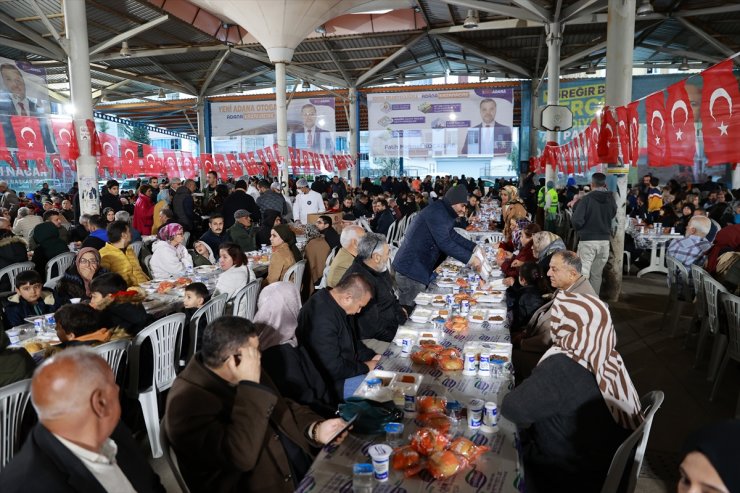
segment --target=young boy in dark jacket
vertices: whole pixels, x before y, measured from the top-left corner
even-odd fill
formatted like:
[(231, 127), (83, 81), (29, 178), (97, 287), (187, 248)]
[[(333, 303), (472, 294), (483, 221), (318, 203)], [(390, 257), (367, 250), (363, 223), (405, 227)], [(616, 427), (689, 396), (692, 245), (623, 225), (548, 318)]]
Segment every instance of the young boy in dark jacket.
[(57, 309), (58, 304), (52, 292), (43, 290), (43, 281), (41, 276), (37, 271), (30, 270), (19, 273), (16, 278), (16, 293), (8, 298), (5, 308), (5, 322), (6, 330), (26, 323), (25, 318), (53, 313)]
[(103, 312), (103, 325), (108, 328), (123, 328), (129, 335), (134, 336), (147, 326), (150, 321), (147, 313), (142, 303), (147, 294), (141, 289), (136, 287), (129, 288), (123, 277), (115, 273), (108, 273), (101, 276), (95, 277), (90, 284), (91, 299), (90, 304), (93, 308)]

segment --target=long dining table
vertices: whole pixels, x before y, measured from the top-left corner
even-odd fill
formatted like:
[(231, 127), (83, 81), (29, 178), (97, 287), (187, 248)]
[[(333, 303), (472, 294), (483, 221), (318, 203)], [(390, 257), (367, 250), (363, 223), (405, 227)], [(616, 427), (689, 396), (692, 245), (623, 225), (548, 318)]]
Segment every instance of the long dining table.
[[(464, 418), (453, 430), (455, 435), (467, 437), (477, 445), (484, 445), (491, 448), (473, 463), (454, 476), (443, 480), (435, 480), (427, 470), (410, 478), (391, 468), (388, 482), (375, 482), (373, 491), (380, 492), (430, 491), (459, 492), (515, 492), (523, 489), (523, 469), (520, 464), (518, 449), (518, 434), (515, 425), (500, 416), (494, 433), (470, 430)], [(449, 401), (456, 400), (464, 407), (473, 399), (496, 403), (500, 409), (503, 398), (513, 387), (513, 368), (508, 364), (509, 370), (498, 376), (464, 375), (462, 371), (443, 371), (436, 367), (414, 363), (395, 341), (382, 355), (375, 370), (370, 373), (356, 395), (361, 395), (368, 378), (388, 372), (423, 375), (416, 397), (427, 396), (442, 396)], [(361, 435), (351, 432), (339, 446), (331, 445), (323, 448), (296, 491), (303, 492), (343, 492), (352, 490), (353, 466), (358, 463), (371, 463), (367, 450), (373, 445), (387, 442), (385, 435)], [(447, 328), (438, 337), (438, 343), (447, 348), (456, 348), (461, 351), (472, 343), (510, 343), (510, 334), (506, 321), (492, 325), (488, 323), (478, 324), (469, 323), (467, 330), (458, 331)], [(433, 325), (422, 318), (414, 317), (420, 310), (435, 311), (433, 305), (418, 305), (411, 316), (422, 323), (411, 321), (399, 328), (399, 334), (433, 330)], [(443, 282), (452, 279), (441, 274), (416, 301), (433, 300), (434, 296), (452, 294), (453, 288)], [(417, 413), (405, 413), (403, 421), (404, 427), (402, 444), (408, 444), (408, 437), (420, 427)], [(472, 306), (468, 316), (475, 312), (489, 310), (506, 313), (505, 297), (500, 300), (486, 303), (480, 302)], [(461, 268), (457, 277), (467, 276), (468, 270)]]

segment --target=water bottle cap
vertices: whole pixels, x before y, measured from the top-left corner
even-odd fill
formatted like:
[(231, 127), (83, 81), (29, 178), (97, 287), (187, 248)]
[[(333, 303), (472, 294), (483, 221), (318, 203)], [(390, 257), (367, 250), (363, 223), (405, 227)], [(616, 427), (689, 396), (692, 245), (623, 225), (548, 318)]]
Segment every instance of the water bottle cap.
[(356, 463), (353, 467), (353, 473), (356, 474), (372, 474), (374, 470), (372, 464), (366, 463)]

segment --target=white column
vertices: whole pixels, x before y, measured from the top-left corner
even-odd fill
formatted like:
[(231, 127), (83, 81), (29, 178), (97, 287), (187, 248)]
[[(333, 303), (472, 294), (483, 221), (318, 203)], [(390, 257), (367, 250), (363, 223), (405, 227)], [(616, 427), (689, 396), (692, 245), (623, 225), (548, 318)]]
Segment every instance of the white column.
[(350, 154), (353, 158), (358, 159), (357, 165), (355, 167), (353, 171), (347, 170), (345, 179), (350, 179), (350, 174), (354, 173), (354, 178), (352, 181), (354, 186), (359, 186), (360, 182), (359, 169), (359, 160), (358, 156), (359, 152), (359, 129), (357, 124), (358, 106), (358, 93), (355, 87), (349, 87), (349, 139), (348, 146)]
[(736, 190), (740, 188), (740, 164), (735, 163), (734, 166), (732, 173), (732, 185), (731, 189)]
[[(287, 133), (287, 104), (286, 81), (286, 71), (285, 62), (275, 62), (276, 86), (276, 110), (277, 132), (277, 140), (280, 156), (275, 156), (279, 161), (282, 156), (283, 165), (280, 169), (279, 178), (280, 182), (288, 183), (289, 169), (289, 159)], [(283, 190), (285, 196), (289, 196), (289, 187), (286, 186)]]
[[(636, 0), (609, 0), (608, 7), (606, 78), (606, 93), (605, 104), (613, 108), (631, 103), (635, 20)], [(626, 215), (627, 174), (617, 175), (616, 188), (612, 190), (617, 204), (617, 230), (611, 241), (610, 256), (609, 261), (604, 271), (601, 295), (604, 299), (613, 302), (617, 301), (621, 291)]]
[(92, 138), (87, 126), (87, 121), (94, 122), (89, 54), (88, 35), (85, 5), (85, 0), (67, 0), (63, 4), (66, 27), (66, 38), (69, 44), (68, 70), (72, 105), (74, 109), (73, 118), (80, 152), (80, 156), (77, 160), (77, 177), (80, 193), (80, 204), (81, 214), (99, 214), (99, 193), (97, 168), (95, 156), (91, 154)]
[[(198, 145), (198, 152), (201, 154), (206, 152), (206, 132), (205, 109), (206, 102), (204, 96), (198, 96), (197, 103), (197, 113)], [(198, 158), (199, 180), (202, 188), (206, 186), (206, 173), (204, 168), (200, 163), (200, 159)]]
[[(548, 25), (549, 31), (546, 40), (548, 48), (547, 94), (547, 105), (557, 105), (559, 101), (560, 50), (562, 42), (561, 26), (559, 22), (553, 22)], [(546, 165), (546, 181), (550, 181), (557, 182), (557, 173), (554, 166)], [(559, 137), (558, 132), (547, 131), (547, 142), (558, 142)]]

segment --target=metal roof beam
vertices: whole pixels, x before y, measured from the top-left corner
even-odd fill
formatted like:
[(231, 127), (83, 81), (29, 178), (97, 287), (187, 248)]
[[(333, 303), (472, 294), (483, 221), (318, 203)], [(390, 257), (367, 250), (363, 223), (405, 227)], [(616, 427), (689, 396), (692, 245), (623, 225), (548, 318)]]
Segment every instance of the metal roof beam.
[(566, 68), (575, 63), (579, 63), (582, 59), (593, 53), (598, 51), (605, 50), (607, 45), (607, 41), (603, 41), (593, 46), (587, 48), (565, 58), (561, 59), (559, 64), (561, 69)]
[(119, 78), (150, 85), (155, 87), (159, 87), (177, 92), (188, 92), (182, 87), (151, 76), (128, 71), (124, 69), (120, 69), (108, 68), (104, 70), (100, 68), (91, 68), (91, 72), (95, 72)]
[(306, 68), (290, 64), (286, 67), (286, 71), (289, 75), (314, 82), (315, 81), (323, 82), (325, 84), (332, 85), (336, 87), (348, 87), (345, 81), (337, 77), (332, 76), (316, 70), (312, 71)]
[[(544, 8), (530, 0), (511, 0), (514, 4), (534, 14), (540, 18), (544, 22), (549, 22), (552, 17), (552, 13), (548, 9)], [(558, 0), (558, 4), (559, 2), (562, 0)]]
[(57, 55), (50, 52), (34, 44), (30, 44), (3, 37), (0, 36), (0, 46), (4, 46), (28, 53), (33, 54), (40, 56), (49, 58), (56, 59)]
[(213, 45), (195, 45), (172, 48), (164, 48), (137, 50), (133, 50), (130, 56), (124, 57), (117, 52), (106, 54), (98, 54), (90, 57), (90, 62), (95, 62), (133, 58), (152, 57), (193, 53), (198, 53), (216, 51), (223, 51), (228, 49), (228, 46), (221, 44)]
[(204, 96), (211, 82), (216, 75), (231, 52), (226, 50), (219, 58), (214, 59), (209, 69), (208, 74), (200, 89), (199, 96), (202, 97)]
[(233, 85), (241, 83), (246, 81), (260, 76), (271, 71), (271, 68), (264, 68), (262, 69), (247, 75), (241, 76), (237, 78), (230, 80), (214, 86), (207, 90), (206, 95), (209, 96), (213, 95), (218, 94), (225, 89)]
[(405, 46), (396, 51), (382, 61), (375, 65), (357, 79), (355, 86), (359, 87), (367, 81), (373, 76), (401, 55), (407, 51), (418, 42), (426, 37), (427, 33), (422, 33), (410, 39), (405, 45)]
[(607, 7), (607, 2), (600, 0), (580, 0), (564, 9), (560, 18), (560, 22), (563, 23), (576, 16), (589, 15), (597, 11)]
[[(698, 36), (705, 42), (713, 47), (727, 57), (734, 55), (735, 51), (719, 41), (711, 35), (684, 18), (679, 17), (677, 19), (683, 26), (691, 31)], [(736, 58), (736, 63), (740, 63)]]
[(323, 43), (326, 52), (338, 70), (348, 86), (350, 85), (350, 77), (339, 62), (337, 58), (333, 52), (328, 40), (324, 37), (324, 43)]
[(66, 57), (66, 54), (60, 46), (44, 38), (36, 32), (29, 28), (15, 21), (14, 19), (3, 12), (0, 12), (0, 23), (4, 24), (17, 32), (47, 51), (52, 54), (54, 59), (64, 61)]
[(168, 20), (170, 16), (164, 15), (117, 35), (95, 46), (90, 49), (90, 55), (94, 55), (131, 38)]
[(724, 59), (720, 57), (713, 57), (702, 54), (695, 51), (674, 49), (663, 47), (663, 46), (647, 42), (643, 42), (635, 47), (642, 47), (647, 48), (656, 52), (665, 53), (677, 56), (685, 57), (713, 64), (721, 62)]
[(104, 91), (112, 91), (122, 87), (126, 85), (132, 81), (125, 79), (118, 82), (108, 85), (101, 89), (93, 91), (92, 96), (95, 99), (101, 97)]
[(266, 65), (273, 66), (272, 62), (270, 61), (268, 56), (265, 54), (253, 51), (248, 49), (242, 48), (232, 48), (232, 53), (244, 56), (251, 59), (255, 60)]
[(467, 8), (518, 19), (538, 21), (542, 21), (542, 17), (536, 14), (522, 8), (484, 2), (477, 0), (441, 0), (442, 2)]
[(149, 57), (148, 61), (163, 72), (170, 77), (176, 82), (182, 85), (186, 89), (189, 94), (195, 95), (198, 93), (197, 89), (190, 83), (178, 76), (164, 65), (153, 59)]
[(736, 12), (740, 11), (740, 4), (730, 4), (722, 6), (700, 9), (685, 10), (674, 12), (670, 15), (673, 17), (687, 17), (708, 15), (728, 13)]
[(69, 52), (67, 42), (64, 38), (61, 37), (59, 33), (51, 23), (46, 15), (36, 2), (36, 0), (30, 0), (32, 7), (37, 14), (44, 25), (48, 30), (50, 34), (51, 34), (67, 56), (69, 56)]
[[(505, 19), (507, 20), (488, 21), (480, 23), (475, 30), (478, 31), (490, 30), (509, 29), (520, 28), (541, 27), (544, 23), (539, 21), (516, 19)], [(470, 32), (470, 30), (461, 25), (456, 25), (454, 26), (435, 28), (428, 30), (429, 34), (444, 34), (462, 32)]]
[(530, 77), (531, 75), (527, 69), (515, 63), (511, 62), (493, 54), (489, 53), (485, 50), (481, 48), (445, 35), (436, 35), (441, 39), (475, 55), (491, 61), (494, 63), (507, 70), (526, 77)]
[(388, 72), (385, 72), (367, 81), (367, 85), (376, 83), (384, 78), (395, 76), (397, 74), (401, 73), (421, 67), (428, 64), (440, 61), (444, 59), (444, 57), (439, 56), (429, 59), (425, 60), (406, 66), (399, 67), (395, 69)]

